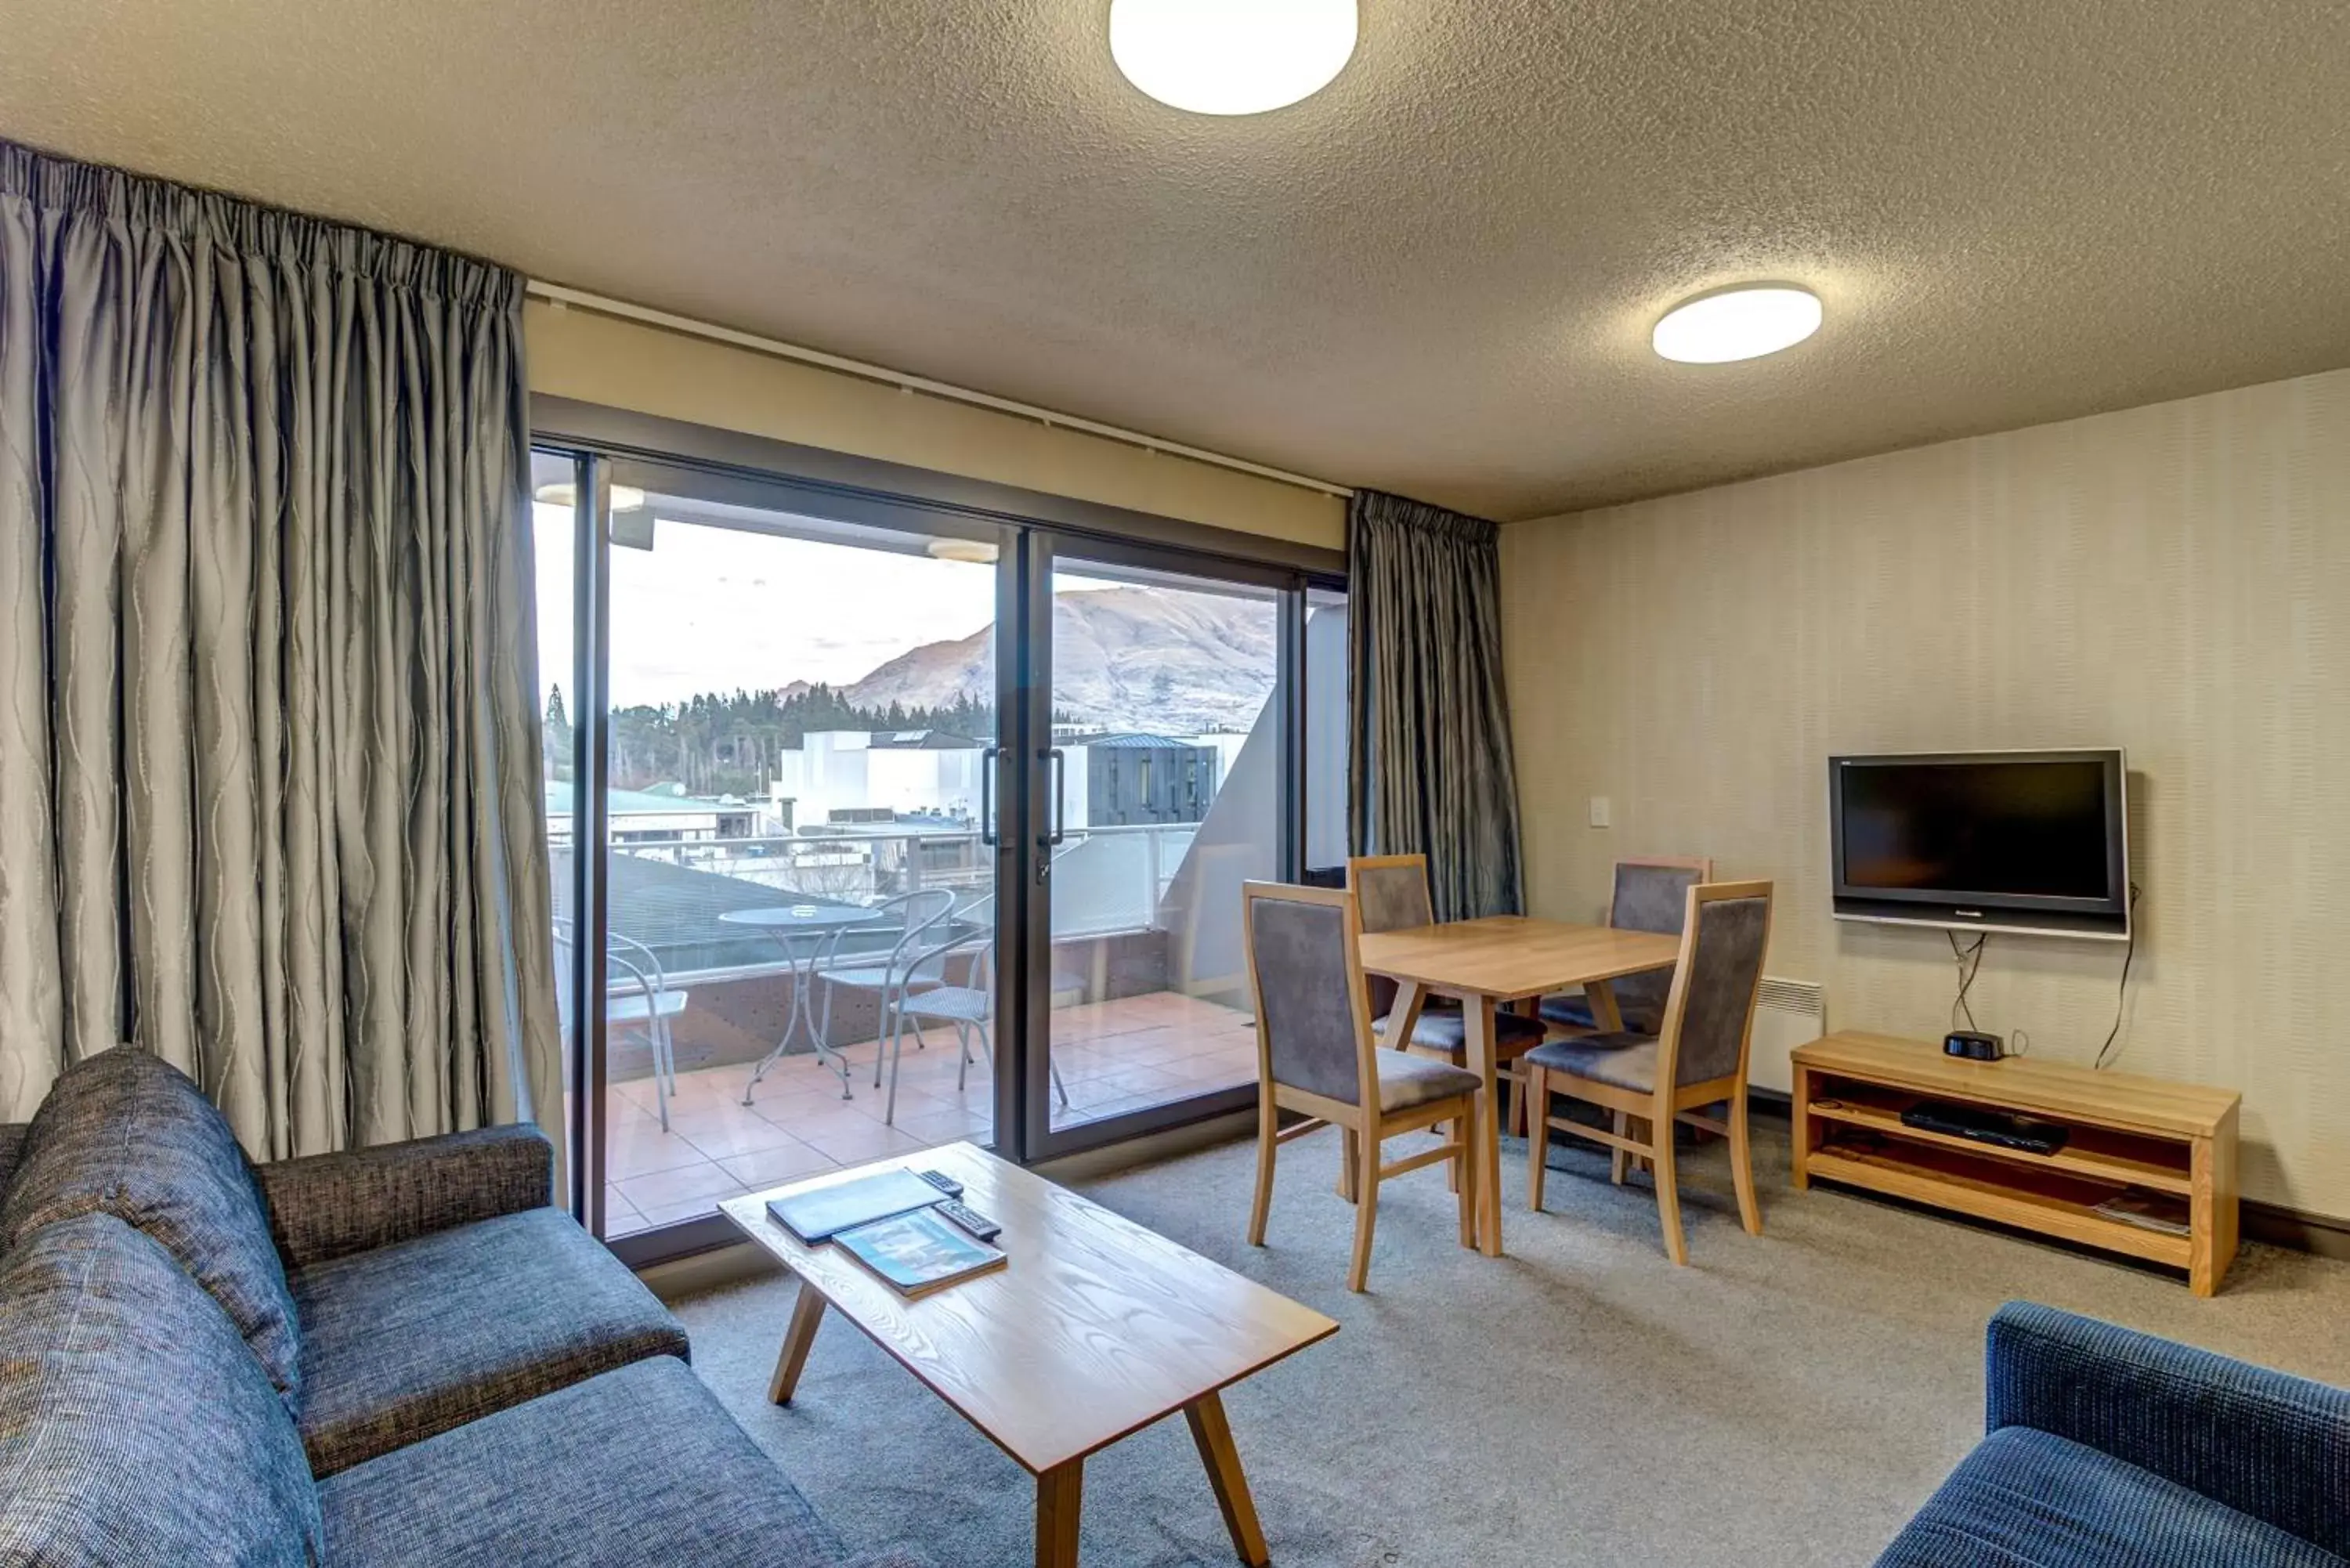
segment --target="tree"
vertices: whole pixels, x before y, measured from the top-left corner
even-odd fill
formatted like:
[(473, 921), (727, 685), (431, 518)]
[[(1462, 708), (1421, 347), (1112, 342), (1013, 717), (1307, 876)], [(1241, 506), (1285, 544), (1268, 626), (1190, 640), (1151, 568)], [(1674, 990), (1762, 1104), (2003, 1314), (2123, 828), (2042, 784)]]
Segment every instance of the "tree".
[(940, 708), (908, 707), (898, 701), (872, 710), (849, 703), (837, 689), (818, 683), (801, 690), (699, 693), (681, 702), (616, 709), (611, 715), (611, 783), (615, 787), (636, 790), (672, 782), (696, 794), (764, 796), (778, 753), (800, 747), (810, 732), (837, 731), (886, 732), (936, 729), (985, 742), (996, 732), (993, 706), (962, 694)]
[(572, 779), (575, 739), (559, 684), (550, 688), (543, 722), (543, 745), (546, 775), (549, 779), (567, 782)]

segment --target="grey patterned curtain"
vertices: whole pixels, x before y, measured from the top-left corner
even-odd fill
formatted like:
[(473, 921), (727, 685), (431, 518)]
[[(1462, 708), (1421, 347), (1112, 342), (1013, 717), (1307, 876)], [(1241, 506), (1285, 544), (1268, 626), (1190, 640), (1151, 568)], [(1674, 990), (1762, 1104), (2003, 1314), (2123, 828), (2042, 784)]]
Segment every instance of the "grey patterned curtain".
[(520, 278), (460, 256), (0, 143), (0, 1117), (29, 1116), (63, 1064), (131, 1038), (197, 1078), (258, 1158), (317, 1152), (561, 1113), (536, 716)]
[(1350, 679), (1349, 840), (1355, 854), (1427, 854), (1437, 917), (1442, 921), (1523, 910), (1523, 887), (1513, 759), (1502, 669), (1496, 524), (1396, 496), (1360, 491), (1349, 505)]

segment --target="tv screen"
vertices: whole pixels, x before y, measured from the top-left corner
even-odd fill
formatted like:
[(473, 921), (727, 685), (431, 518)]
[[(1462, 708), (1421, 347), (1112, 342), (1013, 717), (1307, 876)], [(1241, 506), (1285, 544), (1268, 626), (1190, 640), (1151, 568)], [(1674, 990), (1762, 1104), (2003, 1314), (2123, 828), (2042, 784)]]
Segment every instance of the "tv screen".
[(1837, 914), (1858, 918), (1905, 919), (1954, 926), (2027, 925), (2047, 916), (2057, 929), (2096, 934), (2127, 914), (2123, 760), (2118, 751), (2034, 753), (1964, 753), (1835, 758), (1832, 763), (1832, 819)]

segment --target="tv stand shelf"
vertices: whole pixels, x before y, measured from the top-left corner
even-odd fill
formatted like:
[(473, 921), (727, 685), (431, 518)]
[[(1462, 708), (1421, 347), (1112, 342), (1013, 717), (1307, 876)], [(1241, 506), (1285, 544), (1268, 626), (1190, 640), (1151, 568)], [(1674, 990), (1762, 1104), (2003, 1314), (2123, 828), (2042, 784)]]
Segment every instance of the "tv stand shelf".
[[(2237, 1093), (2022, 1058), (1983, 1063), (1948, 1057), (1932, 1043), (1841, 1032), (1794, 1051), (1794, 1183), (1800, 1189), (1819, 1178), (2183, 1269), (2198, 1296), (2214, 1294), (2237, 1246)], [(2063, 1123), (2070, 1136), (2056, 1154), (2042, 1155), (1905, 1126), (1900, 1113), (1925, 1099), (1962, 1102)], [(2184, 1235), (2137, 1225), (2099, 1211), (2099, 1204), (2129, 1190), (2180, 1203), (2189, 1230)]]

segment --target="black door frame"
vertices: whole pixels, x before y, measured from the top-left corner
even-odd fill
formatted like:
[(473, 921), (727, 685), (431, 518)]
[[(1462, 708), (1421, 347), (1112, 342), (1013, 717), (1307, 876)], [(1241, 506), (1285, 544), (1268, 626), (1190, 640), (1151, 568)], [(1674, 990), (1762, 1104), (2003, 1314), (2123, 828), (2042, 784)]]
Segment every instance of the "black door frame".
[[(1049, 1050), (1049, 848), (1038, 843), (1050, 830), (1045, 754), (1051, 745), (1051, 576), (1059, 556), (1274, 587), (1280, 593), (1275, 700), (1281, 703), (1280, 861), (1284, 877), (1298, 875), (1303, 845), (1304, 594), (1311, 587), (1345, 587), (1345, 558), (1337, 551), (561, 399), (533, 398), (534, 452), (570, 459), (575, 479), (575, 654), (573, 907), (598, 940), (609, 917), (601, 856), (587, 849), (604, 843), (610, 713), (603, 670), (609, 646), (609, 511), (615, 483), (810, 515), (888, 529), (982, 539), (998, 545), (996, 626), (1015, 630), (997, 642), (998, 741), (995, 781), (997, 915), (996, 1152), (1024, 1163), (1081, 1151), (1252, 1106), (1251, 1085), (1054, 1132), (1043, 1054)], [(606, 966), (587, 960), (600, 945), (582, 939), (574, 945), (574, 1028), (567, 1064), (575, 1093), (569, 1112), (571, 1209), (598, 1235), (604, 1228)], [(739, 1241), (730, 1223), (715, 1214), (611, 1240), (611, 1250), (636, 1267)]]
[[(1029, 738), (1024, 754), (1031, 805), (1023, 830), (1028, 854), (1021, 873), (1027, 898), (1023, 1000), (1028, 1026), (1020, 1031), (1021, 1068), (1014, 1077), (1024, 1095), (1022, 1158), (1029, 1163), (1086, 1151), (1254, 1106), (1255, 1085), (1239, 1085), (1057, 1129), (1052, 1127), (1053, 1100), (1049, 1072), (1052, 957), (1051, 843), (1057, 827), (1052, 762), (1053, 637), (1049, 618), (1045, 626), (1025, 628), (1022, 643), (1024, 719)], [(1041, 527), (1028, 534), (1024, 602), (1032, 615), (1040, 605), (1049, 618), (1055, 574), (1062, 562), (1147, 570), (1274, 591), (1278, 595), (1274, 702), (1282, 764), (1276, 782), (1276, 876), (1295, 880), (1302, 871), (1303, 601), (1309, 577), (1295, 566), (1202, 559), (1182, 549), (1141, 541), (1107, 541)]]

